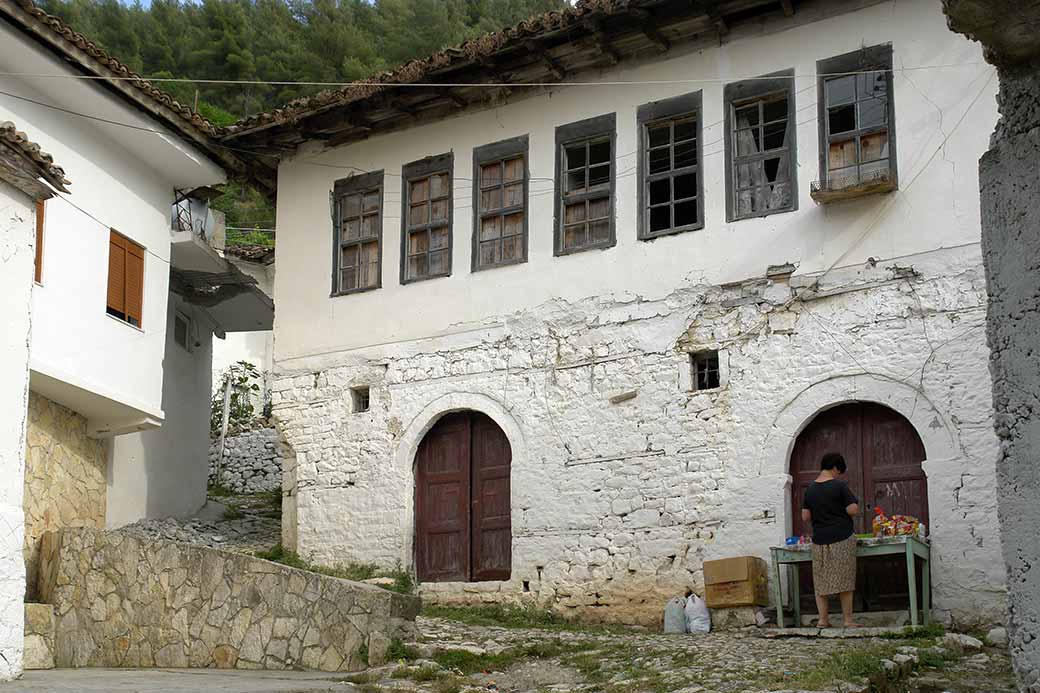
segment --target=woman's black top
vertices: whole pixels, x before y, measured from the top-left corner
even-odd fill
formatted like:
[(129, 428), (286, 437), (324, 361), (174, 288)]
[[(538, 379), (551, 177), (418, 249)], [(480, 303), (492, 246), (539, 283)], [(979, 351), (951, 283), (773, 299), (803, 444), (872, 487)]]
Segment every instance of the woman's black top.
[(813, 481), (806, 490), (801, 508), (810, 510), (813, 533), (813, 543), (823, 545), (843, 541), (854, 534), (853, 520), (846, 511), (848, 505), (858, 503), (858, 499), (851, 491), (846, 480), (835, 479), (822, 482)]

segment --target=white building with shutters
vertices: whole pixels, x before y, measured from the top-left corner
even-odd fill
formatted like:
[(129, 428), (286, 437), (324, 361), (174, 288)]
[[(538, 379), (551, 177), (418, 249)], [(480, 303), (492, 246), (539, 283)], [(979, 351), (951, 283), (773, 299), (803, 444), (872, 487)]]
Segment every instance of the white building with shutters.
[[(28, 341), (28, 399), (22, 403), (24, 462), (3, 452), (4, 474), (24, 487), (24, 570), (21, 576), (0, 572), (0, 588), (31, 601), (35, 598), (40, 536), (46, 531), (68, 526), (114, 527), (142, 518), (189, 514), (206, 502), (212, 338), (232, 331), (270, 329), (274, 309), (269, 298), (211, 247), (205, 204), (210, 188), (242, 164), (209, 142), (209, 123), (142, 80), (124, 80), (130, 72), (84, 37), (29, 3), (0, 1), (0, 73), (0, 123), (14, 122), (22, 140), (33, 142), (60, 162), (70, 182), (66, 190), (50, 187), (26, 221), (34, 224), (35, 276), (31, 284)], [(178, 212), (186, 202), (195, 210), (186, 224)], [(22, 323), (12, 317), (17, 333)]]
[[(228, 127), (222, 143), (264, 153), (251, 163), (265, 180), (279, 155), (274, 410), (286, 446), (284, 543), (314, 562), (396, 562), (416, 572), (424, 599), (449, 602), (536, 601), (588, 619), (654, 623), (667, 597), (703, 587), (703, 561), (735, 555), (761, 556), (799, 530), (799, 497), (824, 451), (842, 451), (863, 506), (925, 518), (931, 536), (933, 614), (959, 623), (1003, 621), (1005, 582), (995, 510), (994, 467), (998, 452), (991, 411), (976, 164), (996, 120), (996, 79), (977, 45), (950, 33), (938, 3), (816, 0), (700, 3), (635, 0), (626, 3), (586, 2), (414, 63), (385, 78), (423, 86), (337, 90)], [(864, 575), (858, 604), (861, 609), (907, 608), (905, 566)]]

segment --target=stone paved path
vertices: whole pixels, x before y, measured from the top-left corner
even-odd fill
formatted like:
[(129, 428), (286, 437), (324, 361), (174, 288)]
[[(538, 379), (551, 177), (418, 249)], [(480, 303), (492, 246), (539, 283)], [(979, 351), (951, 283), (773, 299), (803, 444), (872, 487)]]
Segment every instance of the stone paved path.
[[(22, 681), (0, 685), (0, 692), (49, 691), (180, 693), (209, 690), (218, 693), (287, 693), (413, 691), (424, 693), (476, 693), (483, 690), (516, 693), (576, 692), (629, 693), (754, 693), (786, 690), (867, 691), (863, 684), (842, 686), (837, 679), (803, 677), (808, 672), (821, 672), (825, 663), (856, 658), (867, 660), (909, 652), (905, 642), (875, 638), (844, 640), (832, 638), (762, 638), (756, 631), (689, 636), (667, 636), (640, 632), (558, 631), (471, 626), (447, 620), (419, 617), (421, 637), (399, 662), (351, 676), (302, 672), (269, 672), (177, 670), (115, 670), (93, 669), (28, 672)], [(916, 673), (887, 689), (887, 693), (1015, 693), (1006, 651), (990, 648), (966, 652), (936, 668), (920, 666)], [(925, 643), (915, 642), (921, 654)]]

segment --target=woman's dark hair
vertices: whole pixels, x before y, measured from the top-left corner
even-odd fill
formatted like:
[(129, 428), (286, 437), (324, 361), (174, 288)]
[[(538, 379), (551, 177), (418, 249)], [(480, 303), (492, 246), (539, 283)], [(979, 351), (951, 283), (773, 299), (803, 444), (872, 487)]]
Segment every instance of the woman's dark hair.
[(831, 452), (823, 455), (821, 462), (821, 469), (824, 470), (837, 469), (838, 472), (844, 474), (848, 468), (842, 454)]

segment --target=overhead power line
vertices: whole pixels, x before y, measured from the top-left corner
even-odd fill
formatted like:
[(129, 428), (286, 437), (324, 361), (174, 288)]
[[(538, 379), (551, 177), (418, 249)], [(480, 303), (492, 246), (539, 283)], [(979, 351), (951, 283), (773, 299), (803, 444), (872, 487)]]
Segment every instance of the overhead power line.
[(721, 83), (740, 81), (833, 77), (890, 72), (894, 73), (925, 70), (948, 69), (985, 65), (987, 63), (975, 61), (932, 65), (906, 66), (857, 71), (769, 76), (754, 75), (742, 77), (738, 76), (711, 78), (644, 80), (565, 81), (557, 82), (518, 82), (508, 81), (486, 82), (407, 82), (360, 81), (340, 82), (293, 80), (240, 80), (199, 78), (85, 75), (18, 72), (0, 72), (0, 76), (27, 79), (66, 79), (96, 81), (145, 81), (157, 83), (188, 83), (192, 84), (262, 86), (365, 87), (394, 88), (468, 88), (569, 87), (652, 86)]

